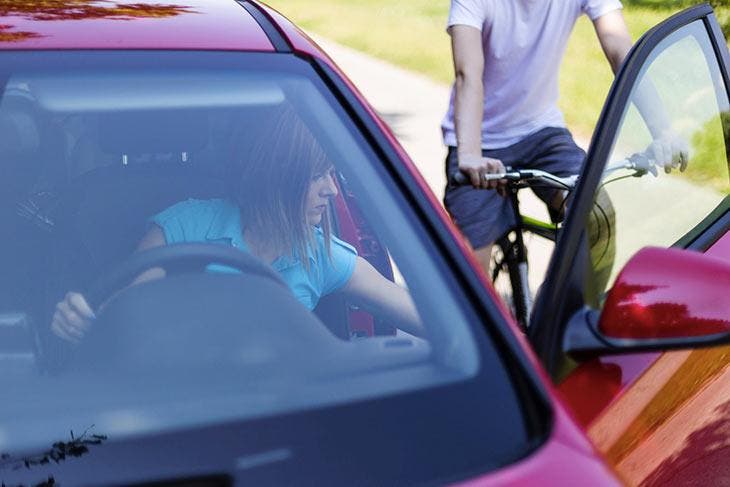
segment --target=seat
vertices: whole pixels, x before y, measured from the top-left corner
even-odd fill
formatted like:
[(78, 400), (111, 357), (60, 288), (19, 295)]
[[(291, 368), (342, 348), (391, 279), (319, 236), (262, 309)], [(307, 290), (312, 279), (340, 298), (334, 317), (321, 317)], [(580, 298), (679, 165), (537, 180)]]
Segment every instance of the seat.
[(189, 198), (203, 198), (226, 197), (226, 186), (219, 169), (196, 158), (196, 154), (207, 144), (209, 132), (205, 115), (172, 111), (155, 113), (135, 112), (102, 115), (95, 118), (96, 125), (80, 138), (71, 154), (88, 160), (72, 162), (75, 168), (90, 169), (77, 176), (60, 191), (54, 232), (57, 240), (56, 259), (59, 274), (67, 276), (67, 289), (84, 290), (97, 276), (131, 254), (146, 231), (150, 217), (177, 202)]
[(5, 94), (0, 105), (0, 226), (3, 238), (0, 242), (0, 311), (18, 311), (27, 309), (36, 296), (34, 273), (40, 268), (49, 236), (46, 228), (30, 214), (24, 213), (22, 204), (27, 196), (38, 184), (47, 154), (46, 141), (48, 134), (41, 117), (27, 97)]

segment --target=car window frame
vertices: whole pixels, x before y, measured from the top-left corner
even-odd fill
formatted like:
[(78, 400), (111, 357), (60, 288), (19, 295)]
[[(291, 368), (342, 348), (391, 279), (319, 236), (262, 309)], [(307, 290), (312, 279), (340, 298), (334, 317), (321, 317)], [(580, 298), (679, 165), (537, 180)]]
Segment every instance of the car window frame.
[[(727, 73), (730, 60), (722, 33), (711, 7), (707, 3), (683, 10), (655, 26), (643, 35), (634, 45), (627, 55), (613, 82), (596, 125), (573, 199), (573, 203), (569, 210), (562, 235), (551, 258), (542, 292), (537, 298), (529, 338), (536, 352), (551, 376), (556, 378), (565, 372), (563, 366), (566, 360), (562, 347), (563, 335), (571, 318), (587, 305), (583, 291), (583, 278), (585, 274), (585, 246), (581, 242), (586, 238), (583, 223), (591, 209), (595, 192), (601, 180), (605, 163), (612, 149), (616, 133), (619, 128), (634, 85), (657, 45), (674, 32), (681, 28), (698, 20), (702, 21), (711, 44), (729, 97), (730, 93), (730, 78)], [(716, 221), (704, 221), (695, 229), (699, 231), (712, 228)], [(725, 232), (719, 228), (712, 232), (717, 239)], [(727, 217), (722, 227), (726, 229), (730, 221)], [(703, 244), (709, 246), (712, 240)]]

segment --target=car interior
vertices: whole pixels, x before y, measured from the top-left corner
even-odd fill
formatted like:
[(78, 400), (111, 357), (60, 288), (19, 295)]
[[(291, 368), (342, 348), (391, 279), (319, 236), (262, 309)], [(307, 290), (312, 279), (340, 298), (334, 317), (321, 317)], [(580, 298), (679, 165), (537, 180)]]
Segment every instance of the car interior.
[[(23, 89), (6, 90), (0, 109), (1, 195), (2, 227), (13, 229), (12, 248), (1, 253), (3, 271), (0, 281), (3, 316), (21, 316), (29, 312), (24, 318), (42, 339), (47, 333), (42, 324), (50, 322), (50, 311), (67, 289), (88, 289), (97, 277), (130, 257), (148, 227), (150, 217), (179, 201), (225, 197), (228, 190), (226, 181), (231, 177), (229, 163), (237, 150), (260, 136), (265, 119), (277, 113), (269, 106), (249, 106), (244, 109), (181, 109), (118, 111), (62, 114), (46, 111)], [(335, 296), (324, 301), (316, 312), (336, 337), (349, 339), (348, 304)], [(42, 293), (31, 271), (33, 266), (50, 271)], [(354, 322), (372, 319), (359, 311), (351, 310)], [(345, 208), (356, 203), (351, 194)]]
[[(155, 427), (193, 419), (278, 413), (328, 403), (425, 388), (473, 377), (479, 370), (480, 357), (466, 313), (456, 297), (433, 303), (429, 295), (451, 296), (453, 291), (410, 216), (411, 207), (398, 207), (400, 195), (390, 190), (379, 161), (333, 104), (307, 78), (254, 76), (245, 71), (184, 72), (190, 88), (182, 95), (165, 89), (180, 75), (125, 69), (113, 77), (95, 72), (78, 74), (75, 86), (52, 74), (12, 75), (0, 95), (0, 227), (7, 231), (0, 245), (0, 331), (0, 383), (17, 392), (13, 401), (3, 405), (7, 417), (27, 417), (26, 424), (4, 425), (6, 433), (24, 441), (48, 436), (48, 426), (34, 421), (48, 415), (45, 397), (59, 410), (69, 417), (117, 428), (106, 412), (141, 407)], [(163, 246), (144, 253), (134, 252), (152, 217), (177, 202), (193, 199), (224, 198), (230, 194), (234, 160), (267, 134), (267, 121), (283, 110), (297, 114), (335, 165), (338, 195), (329, 202), (332, 233), (351, 245), (385, 277), (407, 286), (430, 334), (427, 340), (411, 336), (348, 302), (343, 293), (332, 293), (310, 312), (268, 266), (249, 254), (221, 245), (200, 243), (192, 247)], [(98, 306), (94, 322), (77, 345), (57, 337), (50, 329), (55, 306), (70, 291), (80, 292)], [(178, 266), (163, 278), (128, 286), (143, 269), (158, 266), (165, 258)], [(242, 273), (203, 272), (208, 263), (238, 268)], [(233, 93), (219, 94), (208, 86), (226, 77)], [(185, 412), (167, 417), (172, 396)], [(200, 399), (186, 402), (192, 390), (206, 401), (202, 410)], [(83, 64), (86, 54), (74, 54)]]

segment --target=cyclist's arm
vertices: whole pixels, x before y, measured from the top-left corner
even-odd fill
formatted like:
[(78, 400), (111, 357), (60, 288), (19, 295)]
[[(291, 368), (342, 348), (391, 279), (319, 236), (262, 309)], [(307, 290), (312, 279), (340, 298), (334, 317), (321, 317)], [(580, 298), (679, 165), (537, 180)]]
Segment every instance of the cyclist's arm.
[(471, 26), (463, 25), (455, 25), (448, 28), (451, 36), (453, 61), (455, 72), (455, 93), (454, 112), (457, 146), (459, 154), (481, 157), (481, 128), (483, 112), (484, 86), (482, 78), (484, 66), (484, 57), (482, 47), (482, 35), (480, 30)]
[(618, 70), (623, 62), (633, 43), (623, 16), (621, 10), (614, 10), (603, 15), (597, 18), (593, 21), (595, 31), (605, 56), (615, 74)]
[(481, 131), (483, 112), (484, 90), (483, 82), (484, 56), (482, 45), (482, 32), (476, 27), (464, 25), (454, 25), (449, 28), (452, 42), (452, 53), (455, 72), (455, 85), (454, 118), (459, 168), (469, 176), (473, 186), (477, 187), (494, 188), (498, 186), (497, 181), (483, 182), (479, 174), (501, 172), (505, 169), (499, 160), (482, 157), (481, 144)]

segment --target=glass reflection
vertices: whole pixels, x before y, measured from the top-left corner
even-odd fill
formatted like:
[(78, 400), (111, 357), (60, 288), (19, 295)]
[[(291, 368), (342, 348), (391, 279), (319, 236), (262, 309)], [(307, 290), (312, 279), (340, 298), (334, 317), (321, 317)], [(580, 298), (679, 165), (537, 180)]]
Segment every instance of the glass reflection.
[[(609, 288), (626, 261), (641, 248), (650, 245), (666, 247), (674, 245), (688, 235), (714, 210), (725, 201), (730, 192), (727, 150), (729, 111), (727, 93), (714, 52), (703, 24), (697, 21), (672, 34), (659, 44), (648, 60), (633, 89), (607, 162), (603, 180), (595, 197), (595, 206), (586, 224), (593, 272), (586, 281), (587, 295), (599, 305), (605, 290)], [(652, 151), (657, 139), (657, 124), (666, 133), (670, 133), (676, 143), (686, 148), (688, 160), (671, 167), (659, 163)], [(646, 167), (640, 168), (626, 162), (635, 161), (637, 156), (646, 156)], [(647, 92), (653, 108), (647, 117)]]
[[(91, 0), (48, 0), (41, 2), (17, 0), (8, 0), (0, 3), (0, 17), (17, 17), (34, 21), (56, 21), (102, 19), (117, 20), (131, 20), (143, 18), (162, 18), (171, 17), (186, 13), (196, 13), (188, 6), (173, 4), (161, 4), (138, 2), (132, 3), (102, 2)], [(39, 33), (23, 30), (14, 32), (15, 26), (11, 24), (0, 24), (0, 42), (19, 42), (42, 37)]]

